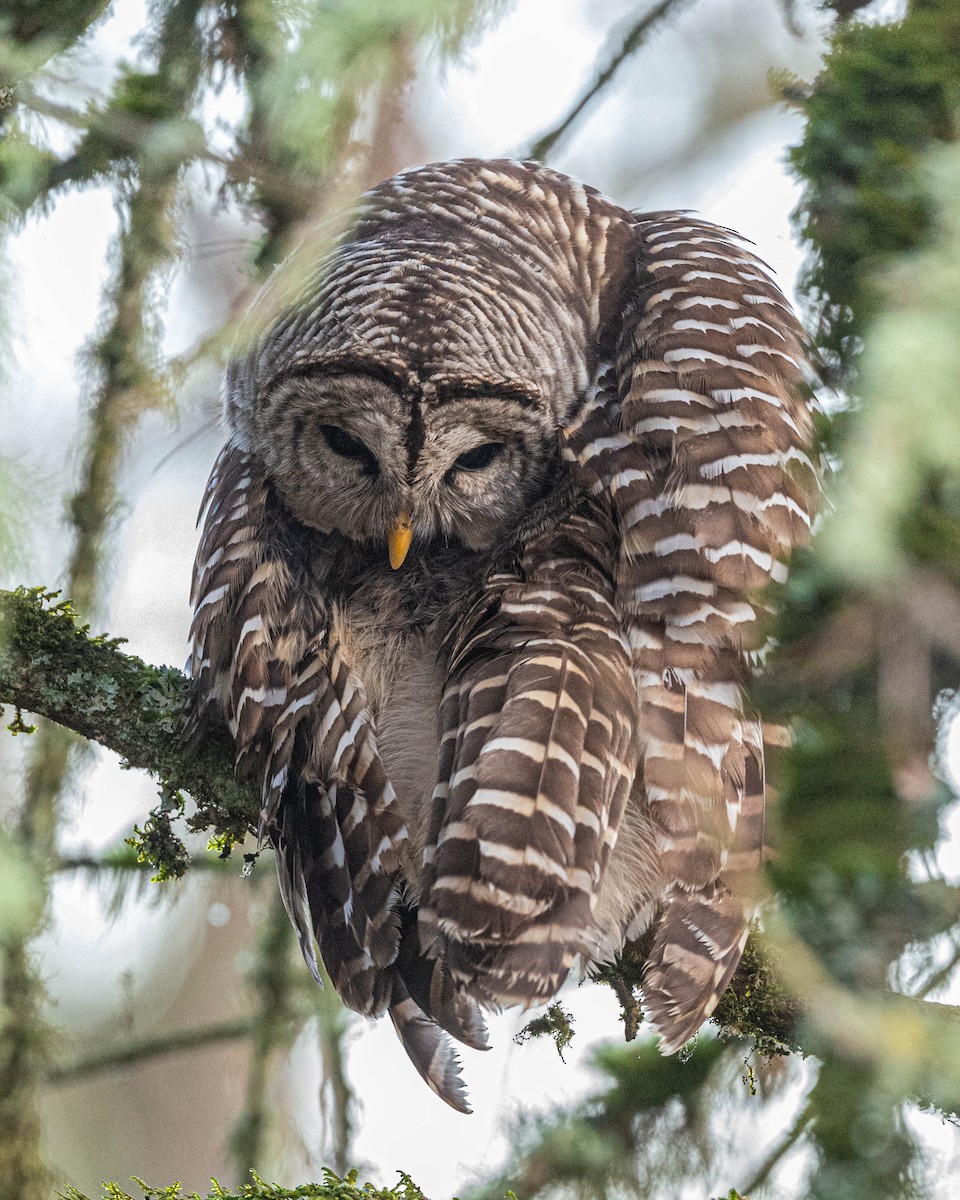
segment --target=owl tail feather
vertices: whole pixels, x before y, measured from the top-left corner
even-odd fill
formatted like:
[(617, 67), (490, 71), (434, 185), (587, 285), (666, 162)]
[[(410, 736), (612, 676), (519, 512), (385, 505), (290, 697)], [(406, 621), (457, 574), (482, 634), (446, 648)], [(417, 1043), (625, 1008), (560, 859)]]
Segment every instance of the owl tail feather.
[(487, 1027), (476, 999), (457, 987), (443, 962), (429, 960), (419, 954), (414, 924), (401, 935), (401, 947), (396, 969), (411, 997), (427, 1017), (463, 1044), (477, 1050), (490, 1049)]
[(711, 1015), (737, 970), (759, 900), (760, 874), (764, 850), (764, 819), (766, 794), (762, 728), (759, 723), (736, 716), (727, 739), (729, 748), (723, 760), (727, 810), (737, 817), (730, 844), (721, 854), (723, 869), (714, 881), (702, 884), (692, 878), (674, 884), (667, 892), (648, 959), (642, 988), (646, 1015), (659, 1031), (661, 1053), (670, 1054), (681, 1048)]
[(431, 1017), (427, 1015), (411, 996), (401, 979), (395, 976), (392, 1001), (388, 1010), (393, 1025), (410, 1060), (429, 1087), (448, 1105), (461, 1113), (468, 1114), (472, 1111), (461, 1075), (459, 1059), (448, 1036)]
[(674, 1053), (692, 1038), (711, 1014), (728, 986), (739, 963), (748, 933), (743, 902), (719, 882), (693, 894), (683, 894), (678, 888), (671, 889), (647, 963), (642, 987), (645, 1014), (660, 1034), (659, 1049), (664, 1055)]
[(325, 788), (300, 779), (288, 785), (274, 825), (267, 830), (275, 851), (282, 898), (296, 932), (301, 952), (315, 979), (321, 979), (313, 942), (319, 943), (322, 960), (339, 995), (354, 1010), (371, 1016), (383, 1012), (391, 997), (389, 965), (396, 956), (398, 927), (388, 905), (384, 905), (385, 918), (377, 911), (378, 920), (370, 920), (363, 906), (361, 893), (355, 888), (346, 866), (343, 840), (332, 798)]
[(301, 858), (297, 841), (276, 830), (272, 838), (276, 853), (275, 857), (281, 898), (296, 935), (301, 953), (315, 981), (322, 986), (322, 979), (315, 949), (314, 934)]
[(466, 989), (487, 1008), (530, 1007), (551, 1000), (567, 978), (579, 956), (595, 956), (597, 939), (587, 906), (579, 894), (572, 902), (559, 907), (550, 921), (529, 924), (515, 932), (510, 940), (478, 939), (450, 922), (438, 923), (434, 913), (420, 914), (421, 938), (425, 953), (436, 961), (455, 986)]

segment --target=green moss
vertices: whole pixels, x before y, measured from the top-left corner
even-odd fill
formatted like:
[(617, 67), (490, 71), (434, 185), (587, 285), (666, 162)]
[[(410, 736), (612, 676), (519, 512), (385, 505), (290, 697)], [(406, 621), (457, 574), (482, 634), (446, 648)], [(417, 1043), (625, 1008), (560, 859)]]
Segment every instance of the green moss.
[(37, 725), (24, 722), (21, 709), (15, 706), (15, 715), (12, 721), (7, 724), (6, 728), (14, 737), (21, 734), (30, 735), (36, 732)]
[(120, 640), (91, 635), (88, 626), (78, 624), (72, 605), (53, 592), (38, 588), (0, 594), (0, 703), (10, 703), (48, 718), (119, 753), (127, 766), (148, 769), (161, 780), (161, 802), (134, 835), (136, 852), (156, 865), (161, 878), (182, 875), (187, 855), (173, 825), (184, 816), (180, 792), (189, 792), (197, 808), (184, 822), (190, 830), (213, 830), (222, 847), (243, 840), (257, 820), (259, 801), (252, 790), (234, 778), (234, 751), (224, 730), (208, 730), (188, 744), (184, 734), (190, 694), (187, 677), (173, 668), (152, 666), (120, 650)]
[(573, 1016), (563, 1008), (559, 1001), (553, 1001), (542, 1015), (531, 1020), (514, 1037), (515, 1043), (519, 1045), (533, 1038), (550, 1037), (554, 1040), (559, 1056), (563, 1060), (565, 1050), (574, 1038)]
[(163, 788), (161, 804), (151, 812), (143, 827), (135, 826), (132, 837), (126, 839), (126, 844), (135, 849), (138, 863), (149, 863), (157, 867), (157, 873), (152, 878), (153, 883), (182, 878), (190, 864), (190, 856), (182, 840), (173, 832), (172, 819), (183, 814), (184, 800), (180, 793)]
[(798, 230), (813, 250), (801, 283), (817, 319), (817, 341), (831, 366), (845, 376), (853, 365), (865, 327), (882, 303), (871, 281), (879, 265), (926, 242), (931, 226), (931, 206), (927, 190), (916, 169), (922, 155), (935, 143), (956, 139), (956, 113), (960, 96), (960, 7), (952, 0), (915, 0), (903, 22), (884, 25), (840, 24), (834, 33), (824, 72), (802, 104), (807, 120), (803, 141), (791, 153), (792, 168), (804, 184), (805, 196), (795, 215)]
[[(205, 1200), (425, 1200), (423, 1193), (406, 1173), (399, 1172), (399, 1183), (393, 1189), (379, 1188), (370, 1183), (358, 1184), (358, 1171), (350, 1171), (343, 1179), (328, 1170), (323, 1170), (323, 1183), (307, 1183), (292, 1189), (266, 1183), (253, 1172), (253, 1181), (234, 1190), (226, 1189), (214, 1180)], [(197, 1191), (185, 1192), (179, 1183), (165, 1188), (154, 1188), (135, 1178), (140, 1190), (140, 1197), (135, 1197), (115, 1183), (105, 1183), (101, 1200), (204, 1200)], [(57, 1193), (61, 1200), (90, 1200), (72, 1187), (65, 1192)]]
[(738, 970), (729, 988), (720, 1001), (713, 1015), (714, 1022), (719, 1026), (722, 1037), (736, 1037), (752, 1043), (755, 1052), (766, 1058), (800, 1051), (797, 1036), (801, 1013), (796, 1001), (782, 988), (777, 975), (776, 958), (770, 950), (761, 948), (755, 934), (748, 941)]
[(627, 943), (612, 962), (601, 967), (591, 974), (594, 979), (611, 987), (620, 1003), (625, 1038), (628, 1042), (634, 1040), (643, 1019), (640, 996), (640, 989), (649, 946), (645, 940)]

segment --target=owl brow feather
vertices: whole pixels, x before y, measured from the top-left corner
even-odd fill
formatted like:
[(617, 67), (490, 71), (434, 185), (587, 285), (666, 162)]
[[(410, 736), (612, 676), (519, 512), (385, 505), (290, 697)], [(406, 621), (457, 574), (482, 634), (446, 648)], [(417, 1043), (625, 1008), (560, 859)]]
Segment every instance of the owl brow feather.
[(263, 392), (267, 393), (289, 379), (302, 378), (335, 378), (350, 375), (363, 375), (387, 385), (405, 397), (419, 393), (422, 384), (416, 374), (402, 358), (386, 354), (378, 350), (376, 357), (351, 352), (328, 353), (307, 356), (271, 376), (264, 385)]
[(438, 372), (429, 376), (426, 382), (429, 386), (432, 398), (438, 405), (449, 401), (478, 396), (512, 400), (524, 407), (542, 406), (543, 398), (540, 389), (526, 381), (501, 378), (494, 378), (448, 372)]
[(352, 352), (336, 352), (308, 356), (272, 375), (263, 387), (266, 393), (291, 377), (332, 378), (349, 375), (364, 375), (390, 386), (406, 398), (427, 400), (434, 405), (471, 397), (485, 397), (511, 400), (525, 407), (541, 407), (544, 403), (542, 391), (526, 380), (483, 376), (431, 369), (429, 365), (416, 369), (400, 356), (386, 354), (378, 349), (376, 357)]

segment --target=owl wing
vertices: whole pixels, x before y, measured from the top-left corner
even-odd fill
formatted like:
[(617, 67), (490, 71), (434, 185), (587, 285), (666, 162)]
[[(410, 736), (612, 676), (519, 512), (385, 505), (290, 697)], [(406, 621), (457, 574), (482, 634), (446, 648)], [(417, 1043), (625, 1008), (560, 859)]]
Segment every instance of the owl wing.
[(225, 721), (236, 744), (237, 771), (261, 782), (260, 830), (275, 846), (282, 894), (308, 965), (319, 979), (314, 943), (315, 937), (336, 988), (358, 1012), (381, 1012), (389, 997), (383, 971), (397, 956), (398, 934), (394, 905), (400, 846), (406, 835), (379, 754), (362, 687), (331, 641), (325, 611), (305, 581), (297, 578), (289, 531), (280, 531), (283, 515), (256, 458), (229, 442), (213, 470), (205, 501), (204, 525), (194, 576), (190, 669), (201, 708), (213, 706)]
[(337, 992), (351, 1008), (368, 1015), (388, 1011), (412, 1060), (428, 1084), (452, 1106), (469, 1112), (455, 1054), (443, 1030), (474, 1048), (485, 1048), (485, 1030), (475, 1002), (454, 989), (443, 963), (428, 963), (415, 951), (416, 937), (398, 904), (400, 848), (408, 833), (398, 816), (393, 790), (382, 764), (362, 685), (332, 640), (326, 611), (307, 578), (297, 577), (296, 537), (256, 458), (233, 441), (225, 447), (211, 474), (202, 513), (204, 526), (195, 566), (189, 669), (194, 681), (196, 724), (208, 709), (225, 722), (235, 742), (238, 773), (257, 780), (261, 789), (260, 836), (273, 844), (282, 896), (308, 967), (320, 982), (315, 942)]
[(785, 578), (784, 554), (808, 539), (819, 474), (811, 457), (813, 436), (802, 329), (764, 266), (735, 235), (682, 212), (636, 216), (634, 278), (628, 283), (617, 349), (594, 394), (565, 433), (568, 451), (583, 488), (611, 497), (617, 526), (616, 607), (629, 645), (640, 710), (639, 742), (645, 795), (659, 832), (666, 891), (645, 975), (644, 994), (648, 1014), (660, 1030), (663, 1052), (675, 1050), (693, 1035), (717, 1003), (738, 964), (746, 936), (750, 874), (756, 871), (762, 846), (764, 780), (761, 726), (744, 712), (742, 689), (760, 643), (764, 585)]
[(553, 996), (578, 955), (591, 955), (597, 939), (593, 911), (600, 880), (634, 778), (635, 699), (628, 654), (614, 606), (613, 528), (602, 502), (585, 497), (566, 515), (525, 540), (509, 569), (490, 575), (480, 599), (449, 634), (446, 683), (439, 714), (440, 760), (426, 849), (419, 921), (424, 951), (442, 960), (455, 982), (490, 1004), (529, 1004)]

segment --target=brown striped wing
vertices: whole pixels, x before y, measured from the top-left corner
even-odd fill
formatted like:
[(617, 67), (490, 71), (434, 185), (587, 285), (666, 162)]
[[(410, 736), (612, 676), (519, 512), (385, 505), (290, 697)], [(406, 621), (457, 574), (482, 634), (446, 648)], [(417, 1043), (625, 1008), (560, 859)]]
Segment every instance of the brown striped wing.
[(636, 276), (627, 294), (619, 343), (597, 389), (566, 432), (567, 452), (583, 488), (612, 497), (621, 545), (616, 571), (616, 605), (627, 638), (640, 706), (639, 742), (645, 796), (659, 829), (663, 870), (668, 886), (646, 974), (645, 1001), (666, 1052), (682, 1046), (711, 1012), (737, 965), (745, 939), (749, 867), (759, 863), (762, 841), (763, 751), (759, 725), (744, 713), (741, 690), (762, 640), (763, 586), (786, 577), (782, 557), (808, 538), (817, 483), (802, 331), (765, 267), (734, 234), (683, 213), (664, 213), (636, 217)]
[(447, 682), (440, 709), (440, 762), (427, 847), (419, 922), (424, 948), (444, 962), (456, 982), (493, 1004), (529, 1004), (552, 997), (579, 955), (592, 956), (597, 938), (593, 912), (601, 878), (633, 780), (635, 705), (627, 651), (613, 606), (613, 537), (609, 519), (596, 503), (585, 500), (577, 510), (527, 542), (514, 570), (492, 575), (480, 602), (452, 633)]
[(261, 836), (269, 836), (276, 849), (281, 888), (305, 958), (315, 975), (319, 975), (313, 945), (316, 937), (334, 984), (350, 1005), (361, 1011), (382, 1011), (391, 994), (382, 970), (397, 956), (396, 918), (393, 913), (399, 846), (407, 833), (396, 813), (393, 792), (380, 761), (362, 687), (329, 640), (324, 610), (274, 543), (270, 523), (278, 519), (268, 485), (254, 456), (229, 443), (211, 475), (195, 575), (190, 663), (200, 705), (213, 706), (224, 718), (236, 743), (238, 769), (262, 781)]

